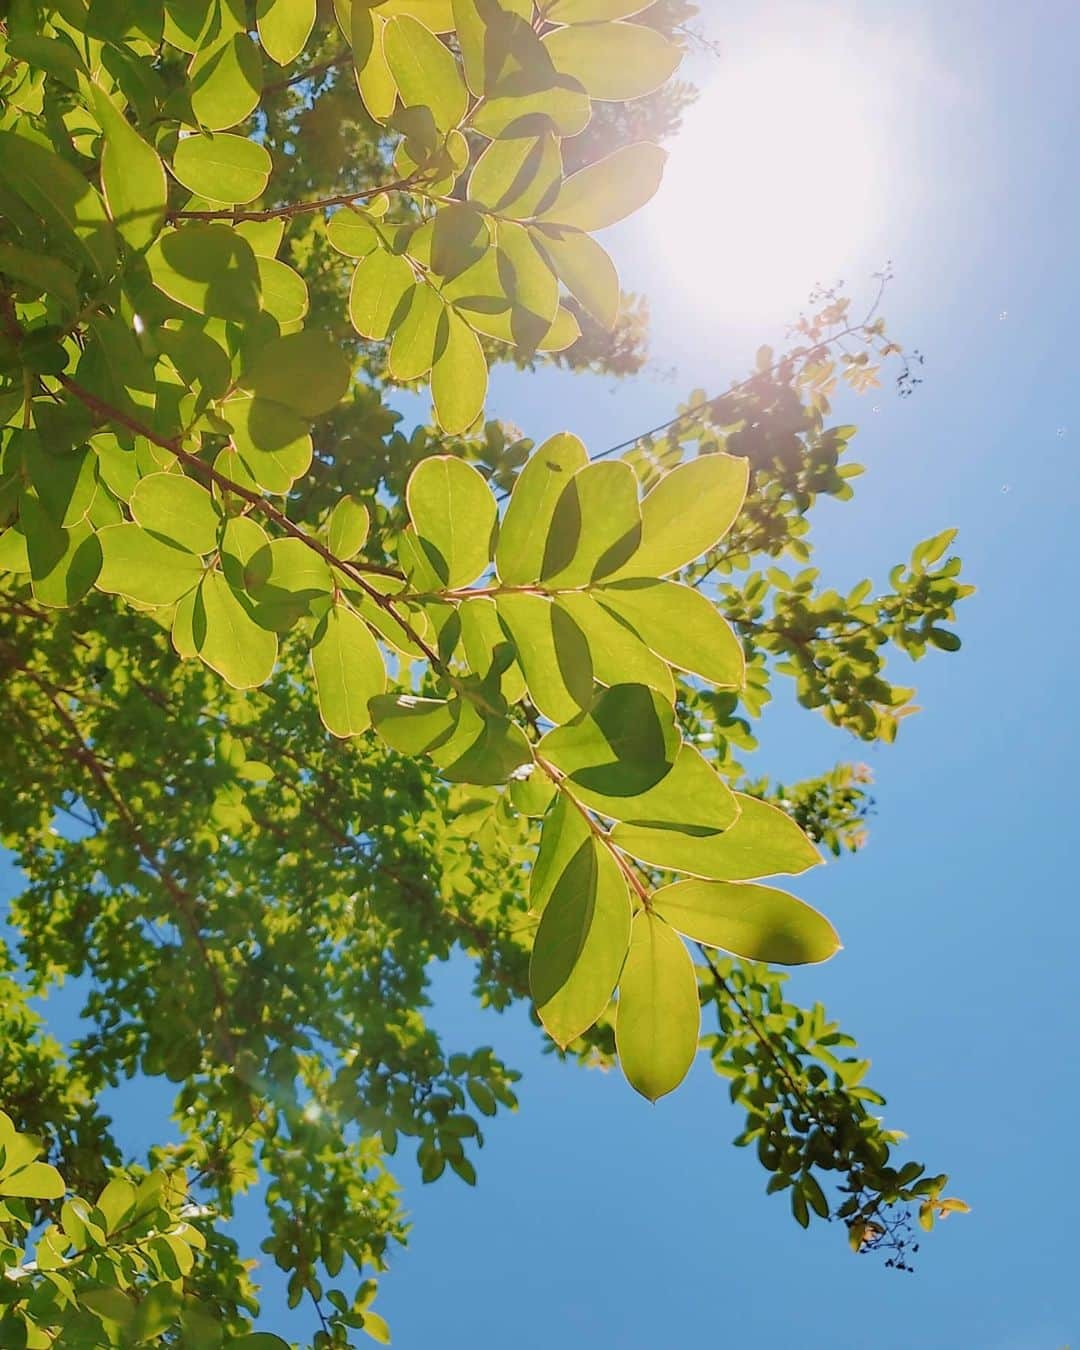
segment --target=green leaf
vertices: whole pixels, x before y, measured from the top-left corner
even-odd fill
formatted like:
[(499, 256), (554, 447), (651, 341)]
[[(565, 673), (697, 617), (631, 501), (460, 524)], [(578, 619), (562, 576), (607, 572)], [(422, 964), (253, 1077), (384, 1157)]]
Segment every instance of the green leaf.
[(626, 102), (652, 93), (665, 83), (678, 67), (682, 56), (679, 48), (654, 29), (643, 25), (620, 22), (602, 22), (556, 29), (546, 34), (543, 41), (557, 70), (581, 83), (592, 99)]
[[(357, 84), (363, 103), (369, 114), (375, 121), (385, 121), (393, 113), (397, 97), (397, 87), (386, 58), (384, 37), (387, 21), (382, 12), (369, 10), (364, 4), (353, 2), (349, 38), (353, 49)], [(384, 4), (383, 13), (389, 7)]]
[(439, 130), (446, 131), (458, 125), (465, 116), (468, 100), (465, 84), (452, 53), (424, 24), (411, 17), (392, 17), (386, 25), (384, 40), (386, 58), (404, 105), (429, 107)]
[(636, 475), (625, 461), (607, 461), (589, 464), (577, 471), (566, 485), (556, 504), (545, 546), (540, 578), (545, 587), (552, 589), (583, 587), (606, 576), (620, 566), (637, 547), (641, 528)]
[(639, 548), (615, 573), (616, 577), (662, 577), (676, 571), (709, 552), (728, 532), (742, 508), (748, 483), (749, 463), (746, 459), (717, 453), (699, 456), (663, 475), (641, 503), (642, 530)]
[(571, 476), (589, 462), (584, 446), (578, 438), (568, 433), (560, 433), (546, 440), (527, 461), (515, 484), (499, 534), (495, 557), (498, 574), (505, 585), (528, 585), (538, 581), (543, 563), (546, 541), (557, 504)]
[(583, 813), (576, 807), (567, 794), (560, 792), (545, 817), (542, 827), (538, 854), (530, 873), (529, 906), (531, 912), (541, 913), (571, 860), (592, 837), (592, 831)]
[(494, 141), (482, 152), (473, 169), (468, 184), (468, 199), (498, 215), (515, 219), (526, 219), (540, 213), (555, 201), (562, 178), (563, 170), (560, 141), (552, 131), (546, 130), (536, 136)]
[(342, 207), (329, 218), (326, 227), (327, 239), (334, 248), (347, 256), (362, 258), (381, 247), (381, 237), (371, 216), (357, 207)]
[(611, 259), (600, 245), (585, 232), (547, 224), (535, 230), (533, 237), (562, 282), (598, 323), (610, 330), (617, 321), (620, 305), (620, 290), (618, 274)]
[(669, 666), (643, 643), (632, 630), (617, 619), (585, 592), (564, 592), (555, 602), (556, 606), (566, 611), (585, 637), (592, 659), (594, 680), (607, 686), (623, 683), (645, 684), (656, 690), (668, 702), (675, 703), (675, 687)]
[(100, 591), (122, 595), (135, 603), (154, 607), (172, 604), (197, 585), (203, 571), (202, 560), (198, 555), (160, 540), (136, 524), (124, 523), (103, 528), (98, 533), (103, 562), (96, 584)]
[(105, 142), (101, 162), (102, 188), (111, 218), (127, 244), (135, 250), (143, 250), (156, 236), (162, 223), (167, 204), (167, 186), (164, 168), (157, 154), (99, 88), (93, 86), (94, 110), (103, 129)]
[(323, 619), (311, 649), (311, 659), (316, 682), (320, 715), (331, 734), (341, 738), (359, 735), (371, 725), (369, 701), (384, 692), (387, 673), (378, 646), (366, 624), (345, 605), (334, 604)]
[(405, 317), (414, 284), (414, 271), (405, 257), (389, 253), (381, 248), (360, 260), (354, 273), (350, 291), (349, 310), (352, 324), (361, 335), (373, 340), (384, 340)]
[(35, 598), (47, 607), (66, 608), (80, 601), (99, 576), (102, 558), (99, 537), (88, 522), (80, 522), (68, 528), (59, 527), (42, 512), (35, 498), (24, 492), (20, 510), (20, 520), (25, 534), (32, 587)]
[(269, 180), (272, 164), (269, 154), (261, 143), (226, 132), (187, 136), (180, 140), (173, 157), (172, 169), (175, 177), (194, 193), (211, 201), (228, 205), (249, 203), (262, 194)]
[(289, 65), (303, 51), (315, 22), (317, 5), (315, 0), (257, 0), (256, 9), (257, 27), (262, 47), (279, 66)]
[(782, 874), (799, 874), (821, 862), (819, 853), (798, 825), (777, 807), (741, 793), (734, 793), (741, 812), (735, 823), (721, 835), (693, 836), (675, 831), (620, 824), (612, 831), (613, 842), (633, 856), (651, 864), (715, 880), (740, 881)]
[(626, 880), (610, 851), (590, 836), (570, 858), (551, 891), (536, 934), (529, 969), (530, 989), (540, 1018), (550, 1036), (563, 1048), (594, 1024), (611, 1000), (630, 942), (631, 909)]
[(462, 54), (466, 79), (472, 92), (478, 96), (487, 92), (488, 85), (496, 81), (507, 52), (514, 44), (514, 36), (527, 27), (533, 39), (532, 48), (543, 50), (530, 27), (533, 16), (533, 0), (452, 0), (452, 19)]
[(594, 689), (591, 657), (585, 637), (567, 612), (557, 608), (545, 597), (532, 594), (500, 594), (496, 601), (499, 617), (511, 635), (532, 701), (544, 717), (555, 723), (562, 723), (574, 718), (592, 702)]
[(249, 363), (243, 378), (243, 384), (258, 396), (285, 405), (308, 418), (314, 418), (333, 410), (345, 395), (351, 380), (351, 369), (348, 358), (326, 333), (313, 329), (306, 330), (272, 339), (259, 348)]
[[(457, 201), (441, 207), (431, 223), (429, 264), (439, 276), (452, 279), (464, 272), (484, 255), (491, 241), (491, 233), (483, 215), (470, 205)], [(410, 253), (417, 247), (417, 236), (409, 244)], [(425, 261), (421, 253), (419, 261)]]
[[(466, 737), (467, 745), (455, 745), (453, 754), (445, 747), (437, 748), (432, 757), (439, 766), (443, 776), (451, 781), (488, 786), (503, 783), (520, 768), (532, 760), (531, 747), (521, 728), (503, 716), (484, 713), (480, 715), (479, 735)], [(469, 709), (467, 704), (463, 709), (459, 727), (464, 727)]]
[(52, 1166), (39, 1162), (31, 1162), (11, 1173), (0, 1176), (0, 1197), (12, 1197), (41, 1200), (57, 1200), (65, 1194), (66, 1188), (61, 1174)]
[[(284, 328), (298, 324), (308, 313), (309, 301), (306, 283), (297, 271), (279, 260), (257, 255), (256, 260), (259, 277), (262, 308)], [(310, 336), (318, 338), (324, 336), (311, 329)], [(289, 334), (297, 337), (302, 334)]]
[(204, 662), (222, 676), (228, 684), (237, 689), (255, 688), (264, 683), (272, 672), (277, 656), (278, 644), (276, 635), (258, 625), (220, 571), (211, 571), (203, 578), (195, 605), (194, 630), (197, 650)]
[(157, 473), (145, 476), (137, 483), (130, 500), (132, 514), (139, 525), (170, 544), (197, 554), (207, 554), (216, 547), (221, 517), (209, 492), (193, 480), (180, 474)]
[(198, 126), (212, 130), (222, 130), (241, 122), (257, 107), (262, 89), (262, 68), (259, 47), (244, 33), (234, 33), (216, 43), (199, 51), (193, 60), (189, 72), (189, 92), (192, 110)]
[(411, 473), (406, 489), (407, 507), (425, 556), (446, 589), (466, 588), (488, 567), (491, 555), (491, 543), (497, 517), (497, 507), (487, 482), (474, 467), (453, 456), (441, 455), (422, 460)]
[(339, 499), (331, 513), (328, 524), (328, 547), (337, 559), (346, 561), (356, 557), (366, 542), (369, 530), (369, 514), (366, 506), (358, 498), (346, 495)]
[(634, 795), (612, 794), (581, 782), (581, 775), (571, 781), (575, 794), (594, 810), (627, 826), (636, 826), (655, 831), (674, 831), (697, 838), (715, 838), (734, 824), (739, 814), (738, 802), (729, 787), (694, 747), (683, 743), (677, 750), (672, 767), (657, 783)]
[(538, 755), (566, 776), (571, 790), (577, 795), (596, 794), (604, 798), (620, 800), (639, 796), (657, 785), (672, 769), (681, 743), (672, 707), (655, 691), (642, 685), (621, 684), (602, 691), (589, 710), (567, 725), (558, 726), (543, 737), (538, 746)]
[(388, 694), (371, 699), (370, 710), (375, 730), (389, 746), (403, 754), (415, 756), (429, 752), (448, 742), (455, 732), (462, 707), (460, 700), (450, 703), (445, 700), (424, 698), (401, 694)]
[(244, 398), (229, 399), (223, 410), (232, 428), (232, 441), (241, 462), (255, 483), (268, 492), (282, 494), (289, 491), (294, 481), (306, 472), (311, 463), (313, 448), (306, 421), (290, 408), (265, 398)]
[(10, 130), (0, 130), (0, 185), (5, 186), (40, 218), (50, 235), (64, 254), (91, 268), (102, 280), (110, 276), (116, 261), (115, 236), (102, 199), (80, 171), (45, 147)]
[(479, 596), (465, 600), (458, 608), (463, 646), (470, 669), (483, 680), (487, 679), (498, 663), (500, 693), (510, 703), (517, 703), (526, 691), (525, 679), (519, 665), (511, 659), (507, 665), (503, 657), (513, 657), (514, 649), (500, 622), (495, 600)]
[(437, 325), (431, 386), (436, 419), (443, 430), (452, 435), (464, 433), (482, 413), (487, 390), (488, 368), (479, 340), (470, 325), (454, 309), (445, 309)]
[(421, 282), (413, 287), (406, 314), (394, 333), (387, 361), (389, 371), (394, 378), (403, 381), (412, 381), (423, 377), (430, 371), (435, 357), (435, 350), (439, 329), (446, 307), (440, 295), (431, 286)]
[(566, 179), (554, 204), (540, 216), (542, 220), (590, 232), (612, 225), (640, 208), (655, 194), (661, 180), (667, 152), (649, 142), (636, 142), (621, 147), (608, 156), (576, 172)]
[(636, 1090), (652, 1102), (676, 1088), (686, 1075), (695, 1057), (700, 1026), (700, 1008), (694, 968), (686, 948), (674, 930), (652, 913), (642, 909), (633, 920), (630, 947), (620, 981), (616, 1020), (616, 1046), (624, 1076)]
[(744, 659), (741, 643), (710, 600), (694, 589), (672, 581), (626, 580), (598, 586), (592, 594), (602, 605), (633, 628), (645, 644), (675, 667), (696, 675), (720, 687), (741, 688), (745, 680)]
[(686, 879), (660, 889), (652, 898), (654, 910), (682, 935), (709, 946), (717, 947), (749, 960), (788, 965), (823, 962), (835, 954), (840, 945), (835, 929), (821, 913), (784, 891), (758, 885)]
[(77, 276), (73, 269), (60, 259), (21, 248), (7, 242), (0, 242), (0, 271), (39, 294), (44, 293), (56, 297), (72, 312), (78, 309)]
[(260, 299), (259, 275), (256, 257), (249, 245), (227, 225), (194, 222), (163, 233), (151, 246), (146, 257), (152, 281), (162, 292), (181, 305), (203, 315), (238, 321), (254, 318), (259, 309)]
[(541, 0), (540, 7), (545, 19), (552, 23), (565, 24), (592, 23), (626, 18), (647, 8), (653, 0), (550, 0), (546, 3)]

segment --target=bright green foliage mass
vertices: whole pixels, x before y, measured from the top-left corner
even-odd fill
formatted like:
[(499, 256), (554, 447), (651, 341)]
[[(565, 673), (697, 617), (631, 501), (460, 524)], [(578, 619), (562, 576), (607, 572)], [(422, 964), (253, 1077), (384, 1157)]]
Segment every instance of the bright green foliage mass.
[[(823, 1014), (787, 1005), (772, 964), (818, 963), (840, 945), (829, 919), (777, 884), (860, 842), (866, 776), (849, 765), (790, 788), (747, 781), (741, 762), (775, 676), (793, 676), (800, 701), (864, 740), (892, 740), (912, 694), (884, 677), (885, 651), (954, 650), (953, 608), (965, 594), (947, 531), (918, 546), (883, 594), (822, 590), (810, 561), (807, 517), (818, 496), (850, 497), (849, 428), (825, 425), (837, 375), (862, 388), (894, 347), (873, 315), (856, 322), (837, 296), (823, 296), (788, 351), (718, 398), (696, 394), (663, 433), (593, 457), (569, 431), (538, 445), (483, 417), (489, 365), (498, 359), (624, 372), (634, 364), (614, 264), (592, 234), (636, 211), (659, 185), (665, 154), (642, 130), (671, 130), (685, 5), (594, 0), (146, 0), (133, 6), (12, 0), (0, 25), (0, 668), (3, 672), (0, 833), (26, 874), (0, 964), (0, 1324), (3, 1345), (267, 1346), (247, 1265), (217, 1225), (261, 1172), (268, 1176), (266, 1252), (318, 1311), (314, 1346), (348, 1345), (354, 1329), (385, 1341), (372, 1278), (406, 1230), (390, 1162), (407, 1138), (426, 1182), (449, 1170), (473, 1183), (481, 1118), (515, 1106), (514, 1073), (486, 1050), (447, 1053), (422, 1016), (428, 965), (461, 949), (475, 960), (478, 996), (496, 1008), (528, 998), (558, 1054), (619, 1066), (650, 1101), (676, 1089), (704, 1044), (748, 1116), (745, 1134), (798, 1219), (840, 1217), (856, 1249), (906, 1242), (892, 1207), (918, 1202), (924, 1224), (959, 1206), (918, 1163), (897, 1168), (850, 1042)], [(103, 1087), (139, 1072), (176, 1082), (178, 1142), (160, 1144), (141, 1167), (120, 1154), (94, 1101)], [(27, 999), (71, 975), (85, 978), (93, 1033), (64, 1051), (43, 1035)], [(385, 390), (429, 383), (435, 423), (404, 436)]]

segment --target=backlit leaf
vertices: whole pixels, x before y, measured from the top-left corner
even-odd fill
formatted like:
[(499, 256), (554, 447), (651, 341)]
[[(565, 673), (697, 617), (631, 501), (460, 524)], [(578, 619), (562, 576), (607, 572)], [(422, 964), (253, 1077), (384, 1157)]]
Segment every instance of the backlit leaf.
[(423, 459), (410, 476), (406, 490), (408, 510), (426, 557), (445, 588), (454, 589), (468, 586), (489, 566), (492, 535), (496, 521), (496, 504), (486, 481), (474, 467), (453, 456), (443, 455)]
[(707, 945), (717, 947), (749, 960), (789, 965), (821, 962), (830, 958), (840, 947), (838, 936), (825, 916), (786, 892), (761, 885), (698, 880), (679, 881), (655, 892), (652, 903), (656, 911), (680, 934)]
[(103, 128), (105, 140), (101, 163), (102, 186), (109, 213), (122, 237), (132, 249), (142, 250), (155, 238), (163, 220), (167, 202), (167, 187), (164, 168), (158, 155), (100, 89), (94, 86), (94, 110)]
[(205, 134), (182, 137), (173, 156), (172, 166), (175, 177), (193, 192), (212, 201), (228, 204), (246, 204), (260, 196), (267, 186), (272, 166), (269, 154), (264, 147), (255, 141), (228, 133)]
[(744, 682), (744, 658), (741, 644), (733, 631), (711, 602), (697, 590), (672, 581), (627, 580), (598, 586), (593, 593), (598, 602), (628, 624), (653, 651), (678, 668), (699, 676), (720, 687), (739, 688)]
[(651, 912), (642, 909), (633, 920), (630, 947), (620, 981), (616, 1018), (616, 1046), (623, 1072), (633, 1088), (652, 1102), (676, 1088), (686, 1075), (695, 1057), (700, 1026), (700, 1008), (693, 964), (682, 941), (673, 929)]
[(257, 0), (256, 15), (259, 38), (264, 50), (279, 65), (288, 65), (303, 51), (315, 22), (316, 14), (316, 0)]
[(539, 580), (547, 538), (556, 506), (571, 475), (588, 463), (587, 453), (580, 439), (568, 433), (561, 433), (545, 441), (527, 462), (515, 483), (509, 504), (500, 529), (495, 558), (500, 579), (507, 585), (533, 584)]
[(636, 211), (652, 197), (659, 186), (667, 153), (649, 142), (636, 142), (621, 147), (606, 157), (578, 171), (565, 180), (555, 203), (542, 214), (542, 220), (586, 231), (594, 231), (613, 224)]
[(565, 1046), (594, 1024), (610, 1001), (630, 942), (631, 910), (626, 880), (609, 850), (590, 836), (571, 857), (551, 891), (535, 937), (529, 972), (530, 989), (544, 1027), (559, 1046)]
[(569, 614), (557, 608), (546, 598), (532, 593), (499, 594), (496, 602), (500, 618), (512, 637), (531, 698), (543, 716), (558, 724), (573, 719), (593, 701), (592, 663), (587, 641)]
[(543, 39), (557, 70), (579, 81), (593, 99), (619, 101), (636, 99), (657, 90), (673, 74), (681, 59), (680, 49), (655, 29), (643, 25), (620, 22), (602, 22), (554, 29)]
[(320, 624), (311, 651), (311, 659), (316, 682), (320, 714), (325, 725), (333, 735), (343, 738), (360, 734), (371, 725), (368, 701), (384, 692), (386, 679), (384, 663), (377, 644), (366, 624), (347, 607), (335, 603)]
[(158, 473), (142, 477), (136, 485), (130, 501), (131, 512), (137, 523), (164, 541), (197, 554), (206, 554), (215, 548), (221, 518), (209, 492), (192, 479), (180, 474)]

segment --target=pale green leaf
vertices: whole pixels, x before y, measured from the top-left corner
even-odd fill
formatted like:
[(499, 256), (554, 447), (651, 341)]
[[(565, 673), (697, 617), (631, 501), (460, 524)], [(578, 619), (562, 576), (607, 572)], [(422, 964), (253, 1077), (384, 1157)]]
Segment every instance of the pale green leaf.
[(599, 23), (554, 29), (543, 40), (558, 71), (580, 82), (592, 99), (622, 102), (642, 97), (660, 88), (676, 70), (681, 60), (680, 49), (655, 29), (644, 25), (619, 22)]
[(555, 607), (546, 597), (533, 594), (500, 594), (496, 601), (499, 616), (512, 637), (532, 701), (544, 717), (555, 723), (562, 723), (574, 718), (592, 702), (594, 688), (591, 656), (584, 636), (568, 613)]
[(616, 1018), (616, 1047), (623, 1073), (634, 1088), (652, 1102), (679, 1086), (694, 1060), (700, 1028), (700, 1009), (696, 978), (689, 954), (676, 932), (653, 913), (642, 909), (633, 920), (630, 947), (620, 981)]
[(602, 326), (612, 329), (617, 321), (620, 303), (620, 290), (618, 274), (608, 254), (591, 236), (581, 231), (546, 224), (533, 232), (535, 243), (547, 255), (553, 269), (567, 289)]
[(167, 186), (164, 168), (155, 150), (141, 136), (98, 86), (93, 86), (94, 110), (103, 129), (105, 142), (101, 160), (102, 188), (111, 218), (127, 244), (135, 250), (143, 250), (156, 236), (162, 223), (167, 203)]
[(541, 1021), (556, 1043), (564, 1047), (594, 1024), (611, 1000), (630, 942), (631, 910), (626, 880), (610, 851), (590, 835), (570, 858), (551, 891), (536, 934), (529, 969), (530, 989)]
[(529, 905), (531, 912), (540, 913), (544, 909), (556, 885), (578, 850), (592, 838), (592, 831), (586, 818), (565, 793), (560, 792), (544, 819), (540, 839), (539, 851), (530, 873)]
[(693, 879), (677, 882), (654, 893), (653, 907), (679, 934), (749, 960), (789, 965), (823, 962), (833, 956), (840, 946), (836, 931), (826, 917), (802, 901), (783, 891), (759, 885)]
[(493, 141), (481, 154), (472, 171), (468, 185), (469, 200), (498, 215), (516, 219), (525, 219), (540, 213), (554, 202), (562, 179), (563, 168), (559, 138), (549, 130), (536, 136)]
[[(306, 421), (290, 408), (266, 398), (232, 398), (223, 408), (232, 429), (232, 442), (241, 462), (255, 484), (271, 493), (283, 494), (289, 491), (294, 481), (306, 472), (311, 463), (313, 447)], [(267, 377), (263, 387), (272, 387)]]
[(711, 601), (698, 591), (673, 581), (626, 580), (598, 586), (592, 593), (602, 605), (631, 626), (647, 646), (672, 665), (702, 678), (719, 687), (738, 688), (744, 684), (745, 670), (743, 650), (738, 638)]
[(225, 133), (207, 133), (184, 137), (179, 142), (173, 157), (172, 168), (175, 177), (193, 192), (210, 201), (231, 205), (249, 203), (262, 194), (269, 180), (272, 166), (270, 157), (264, 146), (255, 141), (237, 135)]
[(354, 273), (350, 291), (349, 310), (352, 324), (361, 335), (373, 340), (384, 340), (405, 317), (415, 278), (413, 270), (406, 258), (380, 248), (360, 260)]
[(220, 571), (208, 572), (199, 587), (193, 624), (197, 649), (204, 662), (222, 676), (230, 686), (240, 689), (254, 688), (264, 683), (272, 672), (277, 656), (278, 642), (275, 634), (259, 625)]
[(641, 503), (642, 527), (641, 542), (637, 550), (613, 575), (617, 577), (661, 577), (674, 572), (707, 553), (725, 536), (740, 512), (746, 493), (749, 469), (747, 459), (718, 453), (698, 456), (663, 475)]
[(259, 309), (260, 295), (259, 275), (256, 257), (248, 244), (226, 224), (192, 222), (158, 236), (146, 255), (152, 282), (165, 294), (178, 303), (200, 314), (236, 321), (253, 318)]
[(409, 16), (392, 17), (387, 24), (384, 37), (386, 58), (404, 105), (430, 108), (437, 127), (444, 132), (458, 125), (465, 115), (468, 102), (467, 90), (456, 61), (448, 48), (421, 22)]
[(367, 540), (370, 522), (367, 507), (358, 498), (347, 495), (339, 499), (331, 513), (328, 524), (328, 546), (331, 553), (340, 560), (349, 560), (357, 556)]
[(31, 1162), (13, 1172), (0, 1175), (0, 1197), (13, 1197), (37, 1200), (57, 1200), (65, 1194), (66, 1189), (62, 1176), (56, 1168), (42, 1162)]
[(537, 754), (566, 776), (571, 792), (595, 794), (618, 801), (639, 796), (657, 785), (671, 771), (681, 744), (672, 707), (655, 691), (643, 685), (621, 684), (602, 691), (587, 713), (567, 725), (558, 726), (542, 738)]
[[(296, 325), (307, 315), (309, 303), (307, 286), (302, 276), (294, 269), (282, 261), (272, 258), (257, 256), (256, 260), (259, 277), (262, 308), (273, 316), (283, 328)], [(325, 335), (310, 329), (307, 334), (289, 334), (317, 339)]]
[(534, 584), (539, 580), (546, 542), (557, 503), (571, 475), (588, 463), (587, 453), (580, 440), (569, 433), (560, 433), (544, 442), (527, 461), (516, 482), (500, 529), (495, 558), (498, 575), (506, 585)]
[(310, 419), (332, 410), (345, 395), (352, 377), (348, 358), (326, 333), (315, 329), (307, 329), (270, 340), (258, 349), (248, 364), (242, 383), (258, 396), (282, 404)]
[(745, 794), (734, 793), (741, 815), (724, 833), (696, 836), (668, 829), (658, 829), (640, 825), (617, 824), (612, 835), (614, 842), (633, 856), (654, 865), (714, 880), (741, 881), (782, 874), (799, 874), (821, 862), (818, 851), (797, 824), (779, 808)]
[(130, 500), (132, 514), (139, 525), (170, 544), (197, 554), (209, 554), (216, 546), (221, 517), (211, 495), (206, 489), (192, 479), (180, 474), (156, 473), (141, 478), (136, 485)]
[(453, 456), (444, 455), (425, 458), (413, 470), (406, 488), (406, 500), (410, 517), (429, 563), (446, 589), (458, 589), (470, 585), (490, 564), (492, 538), (497, 518), (496, 504), (486, 480), (473, 466)]
[(275, 63), (283, 66), (292, 62), (303, 51), (315, 22), (317, 5), (315, 0), (257, 0), (256, 15), (259, 38), (263, 48)]
[(201, 558), (188, 550), (173, 546), (156, 538), (136, 524), (125, 523), (106, 527), (98, 532), (103, 562), (96, 584), (100, 591), (122, 595), (136, 603), (151, 606), (164, 606), (175, 602), (197, 584), (204, 570)]
[(597, 603), (587, 592), (563, 592), (554, 603), (567, 612), (584, 635), (592, 657), (594, 678), (601, 684), (608, 686), (621, 683), (634, 683), (647, 685), (659, 692), (668, 702), (674, 703), (675, 689), (670, 667), (641, 641), (634, 632)]
[(198, 125), (213, 130), (226, 129), (244, 120), (257, 106), (262, 90), (262, 66), (259, 48), (246, 33), (234, 33), (201, 50), (193, 58), (188, 77), (191, 108)]
[(328, 730), (337, 737), (344, 738), (361, 734), (372, 724), (368, 704), (371, 699), (383, 693), (386, 681), (386, 670), (377, 644), (364, 621), (342, 604), (334, 604), (320, 625), (311, 649), (311, 660), (316, 682), (320, 715)]
[(545, 587), (554, 590), (586, 586), (606, 576), (620, 566), (639, 544), (641, 526), (636, 475), (625, 461), (603, 461), (589, 464), (576, 472), (564, 488), (553, 513), (541, 569), (541, 580)]
[(649, 7), (653, 0), (542, 0), (539, 6), (546, 20), (553, 23), (564, 24), (593, 23), (627, 18)]
[(363, 258), (381, 246), (380, 234), (371, 216), (356, 207), (344, 207), (334, 212), (326, 224), (327, 239), (334, 248), (347, 256)]
[(430, 371), (434, 360), (439, 327), (446, 307), (438, 292), (421, 281), (413, 287), (405, 316), (394, 332), (387, 363), (390, 374), (397, 380), (410, 381), (422, 378)]
[(594, 231), (612, 225), (640, 208), (655, 194), (661, 180), (667, 152), (649, 142), (636, 142), (621, 147), (606, 157), (576, 172), (566, 179), (554, 204), (543, 213), (542, 220), (586, 231)]
[(453, 309), (446, 309), (440, 317), (437, 327), (431, 385), (435, 416), (441, 428), (452, 435), (464, 433), (482, 413), (487, 390), (488, 374), (487, 362), (479, 341), (471, 326)]

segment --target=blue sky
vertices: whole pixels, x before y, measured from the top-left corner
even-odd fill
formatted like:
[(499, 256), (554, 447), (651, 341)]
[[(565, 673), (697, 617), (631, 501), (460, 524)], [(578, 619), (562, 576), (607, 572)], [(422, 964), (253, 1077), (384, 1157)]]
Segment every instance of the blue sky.
[[(1080, 8), (1071, 4), (728, 3), (707, 24), (723, 55), (697, 59), (694, 74), (712, 88), (672, 155), (669, 195), (609, 238), (627, 285), (652, 301), (655, 366), (629, 385), (550, 373), (530, 379), (497, 372), (488, 408), (538, 437), (569, 427), (596, 451), (664, 418), (692, 387), (718, 390), (745, 371), (759, 342), (779, 339), (812, 282), (842, 276), (856, 293), (887, 257), (897, 273), (883, 308), (898, 336), (926, 353), (925, 384), (903, 402), (888, 387), (842, 411), (860, 424), (856, 457), (869, 468), (851, 505), (824, 505), (815, 516), (816, 557), (830, 585), (884, 578), (917, 540), (951, 524), (977, 595), (961, 609), (962, 653), (929, 658), (913, 670), (922, 708), (893, 747), (864, 748), (796, 707), (783, 687), (763, 723), (760, 770), (796, 778), (842, 759), (864, 759), (875, 770), (877, 809), (867, 850), (811, 874), (800, 890), (837, 922), (846, 947), (831, 964), (799, 973), (793, 990), (825, 1001), (875, 1062), (870, 1080), (888, 1096), (888, 1121), (909, 1133), (911, 1156), (947, 1172), (974, 1212), (941, 1226), (924, 1243), (912, 1277), (850, 1254), (840, 1230), (798, 1230), (750, 1154), (729, 1146), (740, 1120), (705, 1062), (676, 1095), (650, 1107), (614, 1075), (581, 1072), (546, 1057), (523, 1009), (499, 1017), (472, 1008), (462, 966), (439, 972), (434, 1020), (451, 1049), (487, 1043), (523, 1071), (520, 1112), (490, 1125), (475, 1191), (451, 1178), (423, 1188), (406, 1168), (406, 1197), (416, 1225), (409, 1249), (395, 1256), (378, 1302), (400, 1346), (663, 1350), (721, 1336), (768, 1350), (1056, 1350), (1080, 1342), (1071, 1167), (1078, 1109), (1074, 959), (1080, 939), (1072, 864), (1075, 807), (1066, 772), (1080, 750), (1074, 688), (1080, 641), (1065, 595), (1080, 496), (1080, 414), (1075, 407), (1074, 304), (1079, 293), (1076, 58)], [(152, 1136), (155, 1097), (136, 1087), (127, 1099), (125, 1137)], [(286, 1331), (270, 1296), (265, 1326)], [(734, 117), (740, 88), (756, 107)], [(790, 72), (807, 87), (791, 98)]]

